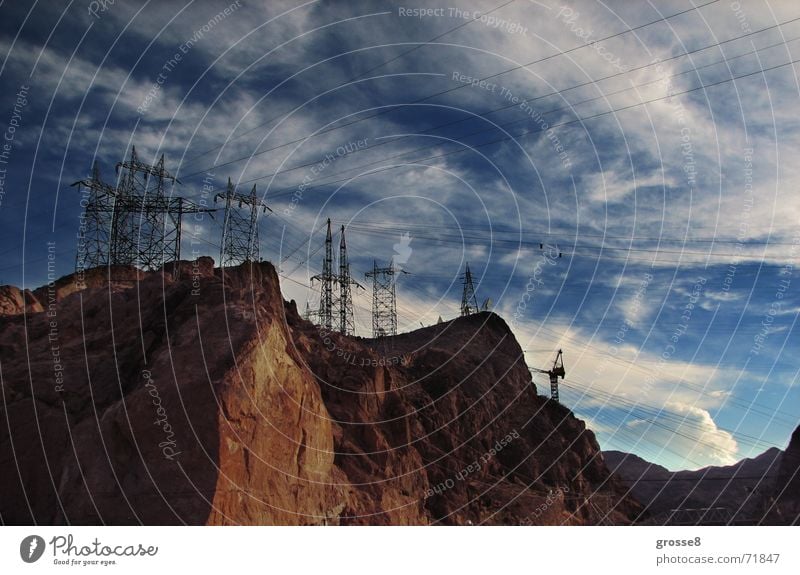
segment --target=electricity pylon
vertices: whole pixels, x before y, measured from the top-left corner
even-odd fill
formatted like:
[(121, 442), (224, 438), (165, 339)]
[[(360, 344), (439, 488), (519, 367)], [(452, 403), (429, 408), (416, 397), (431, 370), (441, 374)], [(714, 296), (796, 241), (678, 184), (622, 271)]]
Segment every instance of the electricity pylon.
[(180, 197), (172, 197), (166, 190), (178, 181), (165, 170), (163, 154), (155, 166), (139, 161), (134, 147), (129, 161), (117, 163), (118, 181), (116, 187), (101, 181), (96, 162), (90, 179), (75, 182), (73, 186), (87, 188), (89, 193), (81, 223), (84, 242), (79, 241), (76, 272), (95, 265), (132, 265), (147, 269), (157, 269), (167, 262), (180, 260), (182, 215), (186, 213), (211, 212), (215, 210), (202, 208)]
[(466, 265), (465, 273), (463, 276), (463, 288), (461, 308), (461, 315), (464, 316), (470, 315), (479, 311), (479, 310), (471, 273), (468, 263)]
[(110, 251), (112, 235), (114, 209), (117, 191), (114, 186), (104, 183), (101, 179), (98, 162), (94, 161), (91, 177), (73, 183), (72, 187), (78, 187), (79, 193), (82, 187), (86, 189), (86, 198), (81, 200), (84, 211), (80, 221), (78, 236), (78, 248), (76, 254), (76, 271), (82, 271), (89, 268), (110, 264)]
[(387, 267), (378, 267), (374, 260), (372, 272), (366, 272), (365, 277), (373, 279), (372, 326), (373, 338), (397, 335), (396, 288), (396, 274), (409, 272), (395, 268), (393, 264)]
[(365, 289), (357, 281), (351, 278), (350, 273), (350, 268), (347, 253), (345, 234), (345, 228), (342, 224), (341, 229), (339, 260), (339, 273), (338, 277), (339, 293), (338, 303), (339, 311), (339, 332), (345, 335), (351, 335), (355, 333), (353, 305), (351, 289), (351, 285), (355, 285), (358, 288)]
[(272, 211), (265, 202), (256, 196), (256, 188), (254, 184), (249, 195), (237, 193), (229, 177), (226, 192), (217, 194), (214, 198), (215, 203), (219, 198), (225, 201), (222, 239), (220, 249), (220, 267), (236, 265), (247, 261), (252, 262), (259, 261), (258, 211), (261, 207), (263, 212)]
[(325, 252), (322, 273), (316, 275), (311, 278), (312, 281), (321, 281), (320, 299), (320, 303), (317, 315), (319, 321), (322, 326), (329, 330), (333, 330), (333, 309), (334, 305), (333, 296), (333, 286), (336, 278), (333, 272), (333, 255), (331, 226), (330, 219), (328, 219), (325, 243)]

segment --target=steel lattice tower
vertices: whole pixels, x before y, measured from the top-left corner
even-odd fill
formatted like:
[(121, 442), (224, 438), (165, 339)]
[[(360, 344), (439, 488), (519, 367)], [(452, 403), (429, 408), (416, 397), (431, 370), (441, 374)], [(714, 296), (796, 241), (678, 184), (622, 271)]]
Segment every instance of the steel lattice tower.
[(73, 183), (72, 187), (86, 188), (88, 192), (86, 200), (81, 201), (84, 211), (81, 220), (78, 249), (76, 255), (76, 271), (80, 271), (97, 266), (108, 265), (110, 261), (110, 250), (112, 237), (114, 208), (117, 192), (114, 186), (102, 182), (97, 161), (95, 161), (90, 178)]
[(367, 278), (373, 278), (372, 328), (374, 338), (389, 336), (397, 335), (396, 288), (396, 273), (409, 273), (402, 270), (396, 269), (393, 265), (379, 268), (374, 260), (372, 271), (365, 274)]
[(333, 327), (333, 309), (334, 305), (333, 296), (333, 285), (336, 278), (333, 272), (333, 255), (331, 226), (330, 219), (328, 219), (325, 243), (325, 255), (323, 261), (323, 266), (322, 273), (311, 277), (312, 281), (321, 281), (320, 304), (317, 316), (321, 325), (331, 331)]
[[(270, 209), (265, 202), (257, 198), (255, 184), (250, 194), (246, 195), (236, 192), (234, 187), (229, 177), (226, 192), (217, 194), (214, 198), (215, 202), (219, 199), (225, 199), (225, 212), (223, 225), (222, 240), (220, 248), (220, 267), (240, 264), (247, 261), (254, 262), (259, 261), (258, 209), (262, 208), (263, 213)], [(241, 214), (243, 206), (247, 206), (247, 212)]]
[(123, 171), (115, 187), (102, 182), (96, 163), (90, 179), (77, 182), (73, 186), (87, 187), (90, 191), (84, 215), (86, 231), (91, 233), (90, 240), (79, 246), (75, 270), (81, 270), (90, 265), (133, 265), (148, 269), (157, 269), (167, 262), (180, 260), (182, 215), (186, 213), (210, 212), (215, 210), (202, 208), (180, 197), (168, 197), (164, 190), (178, 181), (164, 169), (164, 155), (155, 166), (140, 162), (133, 147), (130, 161), (117, 164), (117, 172)]
[(163, 154), (155, 166), (139, 161), (134, 147), (129, 161), (121, 162), (116, 166), (118, 174), (123, 170), (118, 183), (118, 197), (114, 228), (115, 236), (112, 240), (113, 259), (115, 263), (134, 264), (146, 269), (156, 269), (168, 261), (177, 261), (180, 256), (180, 223), (182, 211), (179, 203), (171, 199), (171, 188), (177, 180), (164, 168), (164, 158)]
[(350, 273), (350, 268), (347, 253), (345, 235), (345, 228), (342, 224), (341, 229), (339, 260), (339, 273), (338, 277), (339, 293), (338, 303), (339, 313), (339, 332), (345, 335), (350, 335), (355, 333), (354, 315), (351, 289), (351, 285), (363, 288), (358, 282), (351, 278)]
[(461, 308), (461, 315), (466, 316), (478, 312), (479, 310), (471, 273), (468, 263), (467, 262), (464, 276), (463, 277), (463, 290)]

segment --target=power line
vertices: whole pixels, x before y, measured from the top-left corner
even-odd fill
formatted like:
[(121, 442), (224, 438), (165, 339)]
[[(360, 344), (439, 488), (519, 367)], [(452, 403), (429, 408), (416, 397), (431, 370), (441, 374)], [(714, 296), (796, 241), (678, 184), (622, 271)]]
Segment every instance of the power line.
[[(570, 381), (579, 383), (585, 387), (579, 387), (566, 382), (561, 385), (576, 393), (580, 393), (598, 401), (602, 401), (604, 405), (612, 404), (626, 410), (628, 415), (633, 415), (649, 423), (653, 422), (641, 416), (653, 417), (701, 431), (706, 429), (701, 425), (664, 408), (657, 409), (624, 398), (616, 394), (607, 392), (584, 383), (571, 376)], [(717, 429), (724, 431), (738, 438), (746, 438), (741, 442), (756, 448), (758, 443), (768, 448), (780, 446), (775, 444), (739, 431), (735, 432), (717, 425)]]
[[(662, 59), (596, 79), (584, 82), (562, 89), (522, 100), (519, 103), (529, 103), (547, 97), (561, 94), (578, 88), (596, 84), (600, 82), (654, 66), (713, 48), (773, 29), (781, 27), (796, 21), (800, 20), (800, 16), (792, 19), (769, 26), (728, 39)], [(668, 76), (667, 78), (671, 78), (686, 74), (696, 70), (729, 62), (736, 59), (796, 41), (800, 38), (794, 38), (768, 45), (728, 58), (727, 57), (705, 65)], [(506, 105), (484, 112), (475, 116), (470, 116), (449, 122), (444, 123), (424, 130), (419, 133), (427, 133), (439, 129), (486, 116), (493, 113), (515, 107), (520, 104), (511, 104)], [(350, 155), (369, 150), (413, 137), (418, 134), (399, 136), (392, 140), (386, 140), (365, 148), (360, 148), (353, 151)], [(305, 164), (301, 166), (295, 166), (277, 173), (284, 173), (302, 167), (306, 167), (310, 164)], [(5, 204), (8, 209), (20, 206), (25, 202), (18, 204)], [(201, 156), (220, 147), (216, 147), (204, 152)], [(252, 130), (233, 138), (235, 139), (244, 135)], [(346, 170), (335, 174), (345, 173), (350, 170)], [(641, 87), (650, 83), (650, 82), (637, 86)], [(418, 45), (409, 52), (422, 46)], [(417, 150), (428, 149), (431, 147), (425, 147)], [(265, 177), (277, 175), (276, 173)], [(627, 89), (638, 88), (636, 86)], [(275, 198), (282, 194), (276, 194)], [(189, 164), (194, 163), (193, 159)], [(542, 112), (549, 113), (552, 111)], [(475, 133), (466, 135), (474, 135)], [(297, 142), (289, 142), (289, 144)]]
[[(711, 0), (711, 1), (649, 22), (566, 50), (520, 65), (502, 71), (483, 78), (479, 81), (491, 79), (560, 56), (594, 45), (599, 43), (661, 22), (665, 22), (673, 18), (718, 2), (720, 0)], [(225, 162), (224, 165), (248, 159), (293, 144), (305, 141), (311, 138), (358, 123), (384, 115), (393, 111), (399, 107), (422, 103), (436, 97), (462, 89), (470, 84), (461, 84), (456, 86), (398, 106), (321, 131), (313, 133), (297, 139), (229, 161)], [(182, 176), (186, 179), (215, 169), (220, 165), (216, 165), (209, 168), (198, 171)]]
[[(522, 100), (517, 103), (511, 103), (479, 114), (444, 123), (422, 131), (424, 133), (465, 122), (478, 118), (483, 118), (490, 114), (516, 107), (523, 103), (528, 103), (556, 95), (562, 95), (566, 92), (588, 86), (593, 86), (600, 82), (644, 69), (650, 68), (672, 60), (680, 58), (728, 43), (800, 20), (798, 17), (764, 28), (676, 55), (643, 65), (632, 68), (603, 77), (584, 82), (565, 88)], [(672, 78), (706, 68), (728, 62), (798, 40), (800, 38), (794, 38), (765, 46), (737, 55), (677, 73), (666, 78)], [(414, 136), (402, 136), (390, 141), (374, 145), (366, 149), (374, 149), (379, 146), (399, 141)], [(661, 81), (663, 80), (658, 80), (639, 85), (639, 87)], [(355, 152), (366, 151), (365, 149), (360, 149)]]
[[(620, 416), (606, 410), (593, 415), (590, 419), (611, 425), (616, 426), (612, 434), (611, 440), (623, 444), (627, 444), (626, 450), (649, 453), (649, 459), (658, 459), (663, 457), (665, 451), (670, 453), (682, 460), (691, 464), (697, 467), (703, 467), (703, 464), (694, 460), (683, 453), (677, 451), (668, 444), (658, 443), (643, 434), (635, 434), (625, 426), (625, 420)], [(619, 439), (617, 435), (621, 435), (623, 439)], [(580, 414), (573, 410), (576, 416)], [(655, 447), (660, 451), (654, 451)], [(592, 421), (588, 423), (592, 426)], [(595, 434), (597, 428), (595, 425)]]
[[(567, 249), (636, 252), (658, 254), (676, 254), (688, 256), (697, 256), (732, 257), (740, 258), (746, 254), (733, 252), (703, 252), (682, 250), (651, 248), (617, 247), (602, 245), (583, 245), (566, 243), (561, 252), (571, 255), (587, 255), (585, 254), (573, 254), (566, 251)], [(443, 235), (435, 233), (437, 226), (430, 226), (431, 235), (419, 234), (415, 237), (433, 242), (452, 244), (476, 243), (484, 246), (488, 238), (484, 236), (471, 236), (463, 235), (459, 238), (451, 239)], [(505, 245), (509, 250), (518, 247), (538, 247), (542, 243), (538, 240), (516, 240), (491, 238), (493, 248), (502, 249)], [(362, 228), (360, 233), (375, 235), (385, 235), (383, 231), (373, 231)], [(465, 240), (474, 240), (466, 243)], [(799, 255), (793, 259), (798, 259)]]
[[(563, 89), (561, 92), (570, 90), (587, 85), (618, 76), (641, 69), (650, 67), (659, 63), (683, 57), (687, 55), (712, 48), (730, 42), (788, 24), (795, 21), (800, 20), (800, 17), (789, 20), (732, 38), (707, 46), (683, 53), (656, 62), (652, 62), (645, 65), (598, 79), (587, 82)], [(761, 51), (792, 42), (799, 38), (794, 38), (783, 42), (773, 44), (729, 58), (714, 62), (698, 68), (674, 74), (670, 78), (686, 74), (696, 70), (723, 63)], [(401, 136), (392, 140), (387, 140), (364, 149), (356, 149), (353, 153), (364, 151), (395, 142), (413, 136), (407, 135)], [(471, 115), (470, 117), (461, 119), (436, 126), (425, 131), (426, 132), (432, 131), (447, 126), (474, 119)], [(310, 164), (303, 164), (303, 165), (285, 169), (270, 175), (261, 177), (255, 179), (260, 179), (291, 171), (300, 167), (305, 167)], [(357, 169), (362, 169), (367, 166), (382, 162), (387, 160), (383, 159), (368, 164), (339, 172), (336, 174), (345, 173)], [(552, 95), (558, 94), (560, 92), (551, 92), (551, 93), (524, 100), (524, 102), (529, 102)], [(484, 116), (516, 105), (515, 104), (508, 105), (492, 110), (483, 113)], [(415, 152), (436, 147), (437, 144), (406, 152), (400, 156), (405, 155)], [(310, 188), (321, 187), (346, 180), (336, 180), (338, 181), (327, 182), (314, 186), (310, 186)], [(488, 130), (482, 130), (461, 137), (466, 137), (493, 130), (491, 128)], [(550, 113), (564, 108), (560, 108), (555, 110), (548, 110), (542, 114)], [(641, 87), (654, 82), (647, 82), (638, 86)], [(280, 197), (283, 193), (276, 193), (273, 197)], [(587, 102), (587, 100), (573, 104), (576, 105)], [(635, 86), (631, 88), (626, 88), (626, 90), (636, 88)], [(285, 194), (292, 190), (285, 190)], [(4, 250), (3, 254), (11, 250)], [(706, 240), (713, 242), (716, 240)], [(589, 100), (597, 99), (596, 97)], [(502, 125), (508, 125), (508, 123)], [(614, 92), (619, 93), (620, 91)]]
[[(416, 163), (438, 159), (470, 151), (503, 142), (533, 135), (547, 131), (541, 128), (531, 129), (478, 144), (468, 145), (458, 141), (445, 141), (400, 153), (344, 170), (334, 175), (360, 170), (384, 162), (401, 158), (417, 152), (452, 143), (458, 144), (463, 147), (459, 149), (422, 158), (418, 158), (411, 161)], [(800, 60), (792, 60), (788, 62), (715, 82), (698, 86), (693, 88), (614, 109), (549, 125), (547, 129), (568, 126), (641, 106), (706, 89), (777, 69), (797, 63)], [(332, 180), (313, 185), (304, 186), (305, 191), (351, 181), (351, 177)], [(385, 166), (368, 171), (360, 175), (365, 176), (406, 166), (405, 164)], [(296, 190), (296, 186), (278, 189), (272, 194), (273, 198), (292, 193)], [(284, 172), (280, 171), (274, 173), (256, 177), (242, 182), (247, 183), (273, 177)], [(491, 130), (481, 130), (462, 136), (462, 138), (487, 132)], [(527, 119), (513, 121), (498, 125), (498, 127), (527, 120)]]
[[(333, 88), (335, 90), (348, 85), (376, 70), (385, 66), (447, 35), (472, 23), (474, 19), (464, 22), (446, 31), (423, 43), (419, 43), (398, 55), (370, 68)], [(264, 122), (236, 136), (229, 138), (224, 142), (207, 150), (191, 159), (186, 165), (192, 165), (200, 158), (215, 150), (220, 148), (226, 144), (245, 136), (253, 132), (294, 111), (294, 108), (275, 116)], [(490, 14), (516, 1), (517, 0), (510, 0), (484, 13), (484, 15)], [(187, 178), (197, 175), (198, 171), (183, 177)], [(291, 142), (283, 145), (289, 145), (297, 142)], [(341, 126), (333, 129), (338, 129), (345, 126)]]
[[(533, 234), (551, 237), (561, 234), (566, 236), (569, 232), (561, 232), (547, 231), (543, 232), (501, 227), (493, 224), (479, 226), (461, 225), (450, 225), (442, 223), (430, 224), (422, 224), (411, 221), (407, 222), (375, 221), (361, 220), (347, 224), (354, 229), (362, 229), (391, 232), (401, 229), (405, 231), (411, 231), (415, 229), (457, 231), (479, 231), (488, 232), (492, 234)], [(794, 242), (761, 241), (748, 239), (744, 241), (732, 238), (683, 237), (685, 238), (658, 236), (622, 236), (606, 234), (592, 234), (584, 232), (570, 234), (577, 238), (595, 237), (605, 239), (613, 239), (631, 241), (658, 242), (665, 243), (673, 242), (682, 243), (740, 243), (748, 245), (794, 245)]]
[[(684, 432), (661, 421), (663, 419), (681, 427), (685, 426), (695, 429), (702, 430), (699, 426), (674, 414), (663, 411), (659, 413), (652, 409), (641, 406), (628, 407), (617, 397), (609, 395), (604, 406), (610, 404), (616, 404), (619, 408), (628, 410), (625, 415), (620, 415), (608, 410), (602, 410), (590, 416), (590, 420), (598, 415), (603, 419), (612, 421), (616, 428), (611, 434), (611, 439), (619, 441), (615, 436), (621, 434), (628, 438), (622, 442), (633, 440), (633, 450), (642, 441), (653, 444), (662, 450), (667, 450), (682, 459), (698, 467), (703, 466), (688, 456), (669, 447), (669, 442), (665, 444), (656, 439), (652, 439), (645, 433), (638, 434), (629, 429), (627, 416), (632, 415), (638, 419), (678, 437), (682, 437), (691, 441), (696, 445), (701, 445), (718, 451), (719, 446), (702, 440), (697, 437)], [(754, 448), (758, 447), (754, 442), (741, 438), (750, 437), (743, 434), (737, 434), (742, 437), (735, 437), (738, 442)], [(571, 392), (592, 396), (592, 393), (567, 384), (563, 384)], [(752, 438), (768, 448), (777, 448), (777, 446), (756, 438)], [(575, 412), (581, 411), (580, 405), (575, 405)], [(646, 418), (658, 416), (659, 420)], [(723, 431), (732, 432), (716, 427)], [(662, 456), (657, 453), (656, 458)]]

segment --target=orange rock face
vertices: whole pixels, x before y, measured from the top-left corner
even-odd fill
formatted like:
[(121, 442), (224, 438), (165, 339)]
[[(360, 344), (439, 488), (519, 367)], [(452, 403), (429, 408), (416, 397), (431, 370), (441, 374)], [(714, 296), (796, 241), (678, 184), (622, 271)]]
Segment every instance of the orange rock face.
[(0, 317), (17, 315), (25, 313), (37, 313), (43, 311), (42, 305), (29, 290), (21, 290), (14, 286), (4, 285), (0, 287)]
[(0, 515), (5, 524), (416, 524), (569, 524), (626, 523), (641, 509), (609, 475), (593, 435), (569, 410), (536, 394), (516, 340), (501, 317), (486, 312), (379, 341), (328, 334), (300, 318), (293, 302), (283, 302), (275, 269), (268, 262), (218, 270), (208, 257), (146, 274), (128, 269), (117, 282), (103, 270), (90, 270), (98, 279), (74, 290), (72, 278), (63, 278), (57, 301), (37, 312), (0, 317), (2, 384), (0, 458), (6, 471), (0, 478)]

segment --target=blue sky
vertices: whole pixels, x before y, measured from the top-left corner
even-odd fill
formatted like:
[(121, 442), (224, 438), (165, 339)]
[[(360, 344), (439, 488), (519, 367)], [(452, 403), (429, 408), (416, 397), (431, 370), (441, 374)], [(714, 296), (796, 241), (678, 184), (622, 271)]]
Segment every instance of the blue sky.
[[(726, 463), (786, 444), (800, 417), (798, 340), (800, 228), (797, 109), (799, 85), (793, 61), (800, 53), (800, 9), (789, 2), (667, 2), (481, 2), (436, 4), (380, 2), (241, 2), (6, 3), (0, 7), (0, 125), (10, 146), (0, 179), (0, 282), (35, 287), (47, 281), (47, 242), (56, 242), (58, 275), (73, 271), (79, 204), (72, 182), (85, 176), (96, 158), (106, 179), (134, 144), (145, 161), (164, 153), (168, 168), (182, 181), (174, 192), (202, 203), (204, 179), (222, 187), (229, 177), (248, 191), (254, 182), (275, 213), (260, 220), (262, 256), (280, 264), (284, 293), (302, 304), (319, 296), (306, 285), (319, 268), (325, 218), (347, 225), (351, 267), (360, 277), (376, 260), (389, 262), (404, 233), (411, 238), (397, 297), (402, 330), (458, 315), (463, 265), (469, 261), (481, 301), (489, 297), (514, 330), (532, 366), (545, 367), (563, 347), (567, 374), (561, 399), (589, 422), (604, 447), (632, 451), (673, 469)], [(183, 256), (218, 255), (219, 222), (207, 217), (184, 226)], [(357, 330), (369, 336), (369, 290), (355, 293)], [(547, 382), (536, 376), (541, 394)]]

